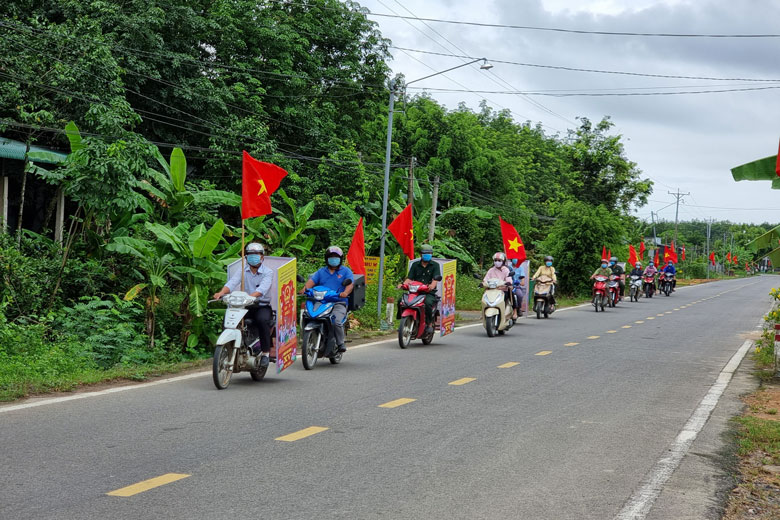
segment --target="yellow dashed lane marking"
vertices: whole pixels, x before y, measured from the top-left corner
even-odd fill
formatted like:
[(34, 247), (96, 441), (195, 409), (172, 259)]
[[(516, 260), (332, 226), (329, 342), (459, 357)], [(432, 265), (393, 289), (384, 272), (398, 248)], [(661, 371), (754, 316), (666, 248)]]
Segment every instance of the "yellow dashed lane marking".
[(588, 339), (592, 340), (600, 338), (600, 336), (595, 335), (594, 336), (590, 336), (586, 339)]
[(508, 362), (498, 366), (497, 368), (510, 368), (520, 364), (519, 362)]
[(534, 355), (539, 356), (544, 356), (548, 355), (552, 353), (552, 351), (541, 351)]
[(656, 318), (654, 317), (647, 317), (646, 320), (653, 320)]
[(416, 401), (416, 399), (408, 398), (400, 398), (377, 406), (383, 408), (395, 408)]
[(630, 325), (625, 325), (620, 328), (627, 329), (632, 328), (632, 326)]
[(312, 426), (277, 438), (275, 440), (290, 442), (296, 441), (319, 433), (330, 429), (326, 427)]
[(112, 491), (107, 493), (108, 496), (129, 497), (151, 489), (189, 477), (189, 474), (169, 473)]
[(578, 342), (571, 342), (564, 344), (564, 346), (571, 347), (571, 346), (575, 346), (579, 344)]
[(672, 314), (672, 311), (667, 311), (663, 314)]
[(680, 310), (680, 308), (675, 308), (672, 310), (676, 311)]
[(635, 321), (636, 324), (642, 324), (645, 322), (642, 320), (638, 320), (640, 321)]
[(450, 385), (458, 386), (466, 384), (476, 380), (476, 378), (465, 377), (467, 378), (463, 378), (447, 383)]
[(665, 315), (662, 313), (660, 313), (655, 316), (659, 317), (663, 317)]
[(606, 331), (606, 333), (612, 334), (617, 332), (617, 330), (610, 330)]

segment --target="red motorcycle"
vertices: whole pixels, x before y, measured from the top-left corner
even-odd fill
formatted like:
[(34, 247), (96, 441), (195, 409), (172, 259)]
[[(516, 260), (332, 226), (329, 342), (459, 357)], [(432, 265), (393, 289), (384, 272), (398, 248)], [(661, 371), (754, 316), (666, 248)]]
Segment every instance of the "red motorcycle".
[(597, 313), (600, 309), (603, 313), (608, 302), (607, 291), (608, 293), (607, 284), (608, 278), (600, 275), (594, 278), (593, 295), (592, 303)]
[(609, 276), (608, 289), (608, 306), (615, 308), (620, 299), (620, 276), (613, 274)]
[[(433, 326), (430, 332), (426, 334), (425, 298), (428, 293), (433, 291), (427, 285), (420, 282), (413, 281), (402, 285), (402, 289), (406, 291), (399, 304), (400, 323), (398, 329), (398, 338), (399, 346), (403, 349), (407, 348), (412, 340), (421, 339), (423, 343), (427, 345), (431, 343), (435, 332)], [(438, 299), (435, 304), (433, 325), (439, 322)]]
[(646, 298), (652, 298), (656, 288), (655, 283), (655, 275), (644, 275), (643, 280), (643, 284)]

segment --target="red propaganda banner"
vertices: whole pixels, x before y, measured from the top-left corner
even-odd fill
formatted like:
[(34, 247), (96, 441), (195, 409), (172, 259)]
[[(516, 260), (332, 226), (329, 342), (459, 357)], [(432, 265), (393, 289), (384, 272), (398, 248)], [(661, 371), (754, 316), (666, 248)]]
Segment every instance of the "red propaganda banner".
[(457, 262), (454, 260), (437, 260), (441, 267), (443, 280), (442, 281), (441, 314), (440, 331), (441, 337), (454, 332), (455, 318), (456, 272)]
[(293, 258), (277, 269), (278, 286), (277, 322), (276, 339), (276, 359), (277, 373), (291, 366), (296, 359), (297, 355), (296, 304), (296, 259)]

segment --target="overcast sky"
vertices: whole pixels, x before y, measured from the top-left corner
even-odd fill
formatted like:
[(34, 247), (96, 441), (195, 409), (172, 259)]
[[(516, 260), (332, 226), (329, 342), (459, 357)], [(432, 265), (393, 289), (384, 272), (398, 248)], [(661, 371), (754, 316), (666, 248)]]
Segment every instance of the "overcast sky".
[[(627, 154), (655, 184), (651, 202), (636, 213), (641, 218), (650, 220), (650, 211), (658, 211), (663, 219), (674, 220), (673, 199), (667, 191), (691, 192), (680, 207), (680, 219), (715, 217), (740, 222), (780, 222), (780, 190), (771, 190), (769, 182), (733, 182), (729, 168), (777, 153), (780, 136), (780, 88), (760, 91), (656, 96), (558, 97), (484, 93), (428, 91), (436, 99), (452, 109), (461, 101), (476, 109), (483, 98), (495, 109), (509, 108), (517, 120), (543, 123), (547, 132), (565, 134), (581, 115), (596, 121), (609, 114), (616, 125), (614, 131), (623, 135)], [(554, 70), (497, 63), (487, 72), (474, 65), (414, 84), (421, 87), (497, 91), (650, 92), (666, 92), (780, 86), (780, 38), (703, 38), (611, 36), (468, 26), (371, 16), (396, 47), (535, 64), (628, 72), (720, 78), (776, 79), (778, 83), (658, 78)], [(373, 12), (442, 19), (594, 31), (702, 34), (780, 34), (780, 1), (769, 0), (359, 0)], [(393, 49), (391, 67), (410, 81), (462, 63), (468, 60)], [(757, 211), (721, 208), (762, 208)]]

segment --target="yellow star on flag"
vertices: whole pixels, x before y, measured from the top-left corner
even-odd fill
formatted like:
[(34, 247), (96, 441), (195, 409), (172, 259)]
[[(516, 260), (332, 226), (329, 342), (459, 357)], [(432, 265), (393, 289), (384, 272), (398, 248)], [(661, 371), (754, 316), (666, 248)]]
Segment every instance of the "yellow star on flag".
[(522, 245), (517, 238), (514, 238), (508, 242), (509, 248), (510, 250), (515, 251), (519, 251), (520, 246)]
[(258, 196), (267, 191), (265, 184), (262, 179), (258, 179), (258, 182), (260, 186), (260, 190), (257, 195), (259, 195)]

